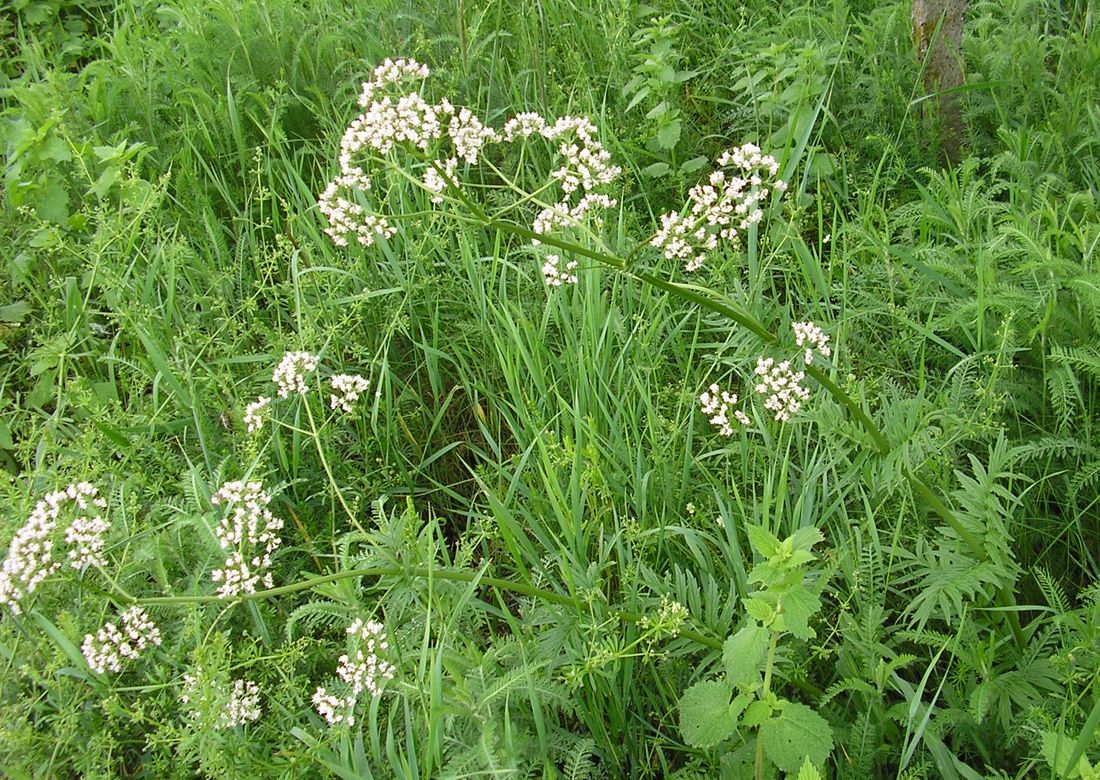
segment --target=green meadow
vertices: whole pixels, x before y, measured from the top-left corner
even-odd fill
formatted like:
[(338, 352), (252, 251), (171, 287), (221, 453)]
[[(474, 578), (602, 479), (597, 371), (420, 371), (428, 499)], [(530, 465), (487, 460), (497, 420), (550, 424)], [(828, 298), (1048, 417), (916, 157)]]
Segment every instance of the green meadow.
[(1100, 12), (1090, 0), (973, 0), (967, 9), (961, 50), (967, 83), (951, 91), (965, 122), (961, 156), (952, 162), (911, 31), (908, 0), (452, 0), (4, 0), (0, 27), (0, 775), (12, 778), (548, 778), (576, 780), (1100, 778)]

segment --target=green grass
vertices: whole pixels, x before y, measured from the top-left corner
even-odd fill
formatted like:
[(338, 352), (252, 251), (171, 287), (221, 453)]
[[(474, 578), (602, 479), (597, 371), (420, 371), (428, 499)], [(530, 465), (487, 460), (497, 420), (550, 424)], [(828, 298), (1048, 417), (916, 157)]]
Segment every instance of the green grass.
[[(726, 639), (754, 621), (773, 626), (766, 684), (744, 685), (763, 708), (763, 690), (818, 713), (833, 736), (820, 776), (847, 778), (1082, 778), (1100, 755), (1100, 412), (1099, 41), (1091, 2), (972, 3), (965, 26), (967, 159), (943, 169), (908, 33), (908, 3), (537, 2), (522, 9), (503, 3), (81, 2), (30, 0), (3, 15), (0, 134), (6, 154), (0, 230), (0, 544), (8, 545), (45, 493), (88, 480), (108, 499), (107, 567), (56, 573), (0, 625), (0, 771), (9, 777), (433, 777), (678, 778), (779, 776), (750, 722), (712, 745), (681, 719), (682, 697), (740, 673), (721, 652)], [(494, 128), (519, 111), (589, 116), (622, 173), (599, 235), (561, 234), (579, 261), (579, 284), (548, 288), (525, 230), (539, 209), (502, 184), (554, 201), (547, 174), (559, 164), (538, 146), (496, 148), (462, 178), (481, 216), (453, 199), (441, 207), (401, 174), (376, 176), (372, 192), (395, 218), (396, 236), (369, 248), (334, 246), (318, 208), (362, 82), (385, 57), (413, 57), (433, 68), (421, 94), (467, 106)], [(720, 152), (748, 140), (776, 156), (790, 189), (738, 251), (721, 251), (692, 276), (648, 246), (662, 213), (678, 209)], [(796, 355), (790, 323), (811, 318), (829, 333), (834, 354), (807, 383), (813, 395), (791, 423), (776, 423), (755, 400), (753, 427), (722, 438), (700, 411), (698, 398), (714, 381), (746, 398), (757, 355)], [(271, 592), (236, 601), (214, 599), (221, 511), (209, 499), (226, 480), (261, 480), (283, 525)], [(361, 696), (354, 727), (328, 726), (310, 701), (317, 685), (332, 687), (348, 624), (358, 616), (385, 623), (395, 673), (380, 697)], [(776, 628), (750, 609), (763, 591), (785, 604), (793, 584), (760, 583), (773, 560), (751, 526), (784, 538), (813, 527), (825, 535), (797, 576), (820, 602), (807, 635)], [(116, 675), (91, 672), (80, 644), (135, 598), (148, 607), (164, 642)], [(306, 399), (278, 399), (262, 432), (246, 432), (244, 406), (274, 391), (270, 375), (286, 351), (319, 354), (322, 366)], [(229, 679), (258, 682), (263, 715), (249, 725), (215, 729)], [(372, 382), (350, 417), (331, 413), (322, 377), (357, 372)], [(179, 698), (197, 668), (216, 692), (194, 716)], [(670, 601), (688, 611), (678, 633), (660, 626)], [(657, 135), (676, 116), (679, 136)]]

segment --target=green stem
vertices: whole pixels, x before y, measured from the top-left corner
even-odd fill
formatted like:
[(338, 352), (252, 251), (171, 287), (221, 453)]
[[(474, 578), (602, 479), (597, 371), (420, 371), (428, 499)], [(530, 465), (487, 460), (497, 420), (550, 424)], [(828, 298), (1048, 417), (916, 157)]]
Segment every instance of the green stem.
[[(350, 578), (400, 576), (439, 579), (466, 583), (477, 582), (499, 590), (517, 593), (583, 611), (584, 603), (574, 598), (526, 584), (498, 578), (484, 576), (479, 572), (444, 570), (422, 567), (407, 568), (396, 566), (352, 569), (312, 578), (287, 585), (240, 595), (233, 601), (243, 602), (267, 599), (311, 589), (318, 585)], [(215, 595), (202, 596), (176, 596), (123, 599), (128, 602), (144, 606), (179, 606), (223, 602), (227, 601)], [(680, 636), (711, 649), (720, 650), (723, 644), (720, 640), (689, 630), (680, 630)], [(644, 615), (610, 608), (611, 615), (628, 622), (637, 623), (643, 619)]]
[(330, 468), (319, 440), (319, 435), (310, 406), (307, 400), (304, 404), (311, 429), (310, 433), (324, 470), (339, 502), (354, 525), (360, 527), (357, 519), (345, 500)]
[[(765, 671), (763, 686), (761, 693), (760, 700), (766, 700), (770, 691), (770, 685), (778, 639), (778, 632), (771, 630), (771, 636)], [(755, 780), (762, 780), (763, 770), (763, 745), (759, 735), (759, 729), (757, 729), (757, 736), (755, 762)]]

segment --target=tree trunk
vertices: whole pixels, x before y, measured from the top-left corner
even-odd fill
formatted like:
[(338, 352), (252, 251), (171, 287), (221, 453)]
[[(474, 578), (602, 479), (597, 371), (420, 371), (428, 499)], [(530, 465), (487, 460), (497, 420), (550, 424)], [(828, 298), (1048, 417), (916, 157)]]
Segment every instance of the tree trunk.
[[(924, 84), (928, 93), (938, 93), (962, 86), (966, 80), (960, 47), (965, 14), (969, 0), (912, 0), (911, 13), (912, 30), (918, 58), (925, 65)], [(938, 94), (936, 101), (938, 108), (938, 120), (942, 133), (945, 155), (954, 164), (960, 159), (965, 130), (958, 94)]]

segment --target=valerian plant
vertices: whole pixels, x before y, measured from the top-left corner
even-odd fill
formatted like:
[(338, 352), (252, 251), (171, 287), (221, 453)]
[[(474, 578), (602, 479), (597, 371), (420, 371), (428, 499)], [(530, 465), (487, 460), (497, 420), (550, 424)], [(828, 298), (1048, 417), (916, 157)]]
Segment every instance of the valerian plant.
[(724, 678), (699, 681), (686, 690), (679, 703), (680, 727), (686, 741), (699, 748), (713, 748), (724, 745), (736, 758), (739, 745), (750, 748), (729, 764), (747, 766), (746, 754), (750, 754), (755, 780), (760, 780), (768, 763), (790, 774), (799, 772), (807, 761), (815, 768), (823, 766), (833, 747), (833, 732), (827, 721), (810, 706), (781, 697), (773, 687), (778, 645), (787, 636), (808, 641), (816, 635), (809, 621), (821, 608), (819, 593), (824, 584), (820, 570), (812, 566), (816, 558), (811, 549), (824, 538), (818, 529), (806, 526), (782, 541), (764, 527), (752, 525), (745, 528), (753, 550), (762, 558), (752, 569), (747, 580), (757, 588), (742, 600), (748, 620), (724, 642), (722, 657)]

